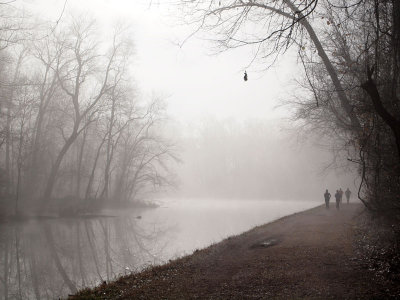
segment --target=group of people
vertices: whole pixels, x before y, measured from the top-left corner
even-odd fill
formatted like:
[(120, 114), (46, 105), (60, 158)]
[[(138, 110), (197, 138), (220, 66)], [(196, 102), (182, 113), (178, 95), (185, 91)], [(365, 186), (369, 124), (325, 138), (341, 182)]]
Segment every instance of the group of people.
[[(351, 193), (351, 192), (348, 187), (347, 189), (344, 193), (341, 188), (338, 191), (337, 189), (335, 195), (336, 203), (336, 209), (339, 209), (340, 207), (341, 202), (342, 204), (343, 192), (345, 195), (347, 200), (347, 204), (349, 204)], [(327, 188), (325, 194), (324, 192), (324, 196), (326, 207), (326, 209), (329, 209), (329, 204), (331, 196)]]

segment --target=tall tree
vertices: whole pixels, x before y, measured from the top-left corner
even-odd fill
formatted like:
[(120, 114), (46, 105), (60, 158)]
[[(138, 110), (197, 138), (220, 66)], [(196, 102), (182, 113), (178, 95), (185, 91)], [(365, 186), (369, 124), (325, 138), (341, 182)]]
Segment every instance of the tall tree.
[[(114, 74), (114, 66), (118, 60), (121, 43), (115, 35), (111, 48), (105, 56), (100, 56), (97, 52), (99, 47), (98, 42), (94, 39), (93, 22), (82, 22), (82, 20), (74, 20), (69, 29), (69, 34), (58, 41), (57, 48), (58, 48), (57, 67), (56, 74), (61, 88), (69, 99), (73, 109), (72, 124), (69, 134), (65, 134), (64, 129), (61, 129), (62, 135), (64, 139), (64, 143), (57, 155), (49, 174), (43, 196), (44, 203), (48, 203), (51, 197), (61, 163), (65, 155), (82, 131), (96, 118), (101, 100), (112, 87), (110, 84), (110, 79)], [(98, 81), (99, 76), (101, 78), (99, 83)]]
[(338, 75), (337, 71), (330, 60), (320, 39), (311, 23), (314, 11), (318, 4), (318, 0), (304, 1), (300, 0), (266, 1), (250, 0), (246, 1), (181, 1), (189, 22), (199, 24), (196, 31), (205, 30), (215, 33), (218, 45), (224, 49), (251, 46), (256, 47), (256, 55), (265, 58), (271, 56), (277, 56), (288, 49), (292, 44), (302, 44), (305, 36), (312, 42), (327, 72), (331, 79), (340, 102), (348, 120), (348, 126), (356, 130), (360, 130), (360, 123), (352, 108), (352, 104), (346, 94)]

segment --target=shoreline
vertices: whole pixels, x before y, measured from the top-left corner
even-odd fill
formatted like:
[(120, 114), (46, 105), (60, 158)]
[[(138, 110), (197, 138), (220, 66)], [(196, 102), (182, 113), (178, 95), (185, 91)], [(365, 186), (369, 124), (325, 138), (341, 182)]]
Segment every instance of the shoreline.
[(370, 283), (374, 273), (365, 269), (357, 262), (354, 241), (358, 215), (362, 213), (364, 207), (360, 204), (342, 204), (342, 209), (337, 211), (332, 206), (329, 211), (322, 205), (304, 211), (291, 214), (263, 225), (257, 226), (241, 234), (229, 237), (217, 243), (165, 264), (151, 267), (140, 272), (118, 278), (117, 280), (91, 289), (86, 289), (67, 299), (271, 299), (295, 298), (330, 299), (365, 299), (382, 296), (378, 287)]

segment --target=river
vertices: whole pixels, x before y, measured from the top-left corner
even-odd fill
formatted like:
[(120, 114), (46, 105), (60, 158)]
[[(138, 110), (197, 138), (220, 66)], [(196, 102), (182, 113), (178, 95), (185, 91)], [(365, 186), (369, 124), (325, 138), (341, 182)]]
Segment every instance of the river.
[(160, 202), (160, 207), (149, 209), (129, 209), (122, 211), (105, 211), (102, 217), (62, 218), (5, 223), (0, 225), (0, 299), (56, 299), (64, 297), (84, 287), (91, 287), (116, 278), (117, 276), (139, 271), (147, 266), (163, 263), (220, 241), (228, 236), (240, 234), (258, 225), (264, 224), (284, 216), (316, 206), (321, 203), (307, 201), (214, 200), (208, 199), (184, 200), (168, 199)]

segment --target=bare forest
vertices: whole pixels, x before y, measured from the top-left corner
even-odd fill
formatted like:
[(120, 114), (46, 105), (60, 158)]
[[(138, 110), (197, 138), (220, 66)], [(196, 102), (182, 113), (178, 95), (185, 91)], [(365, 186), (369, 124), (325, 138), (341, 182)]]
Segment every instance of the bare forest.
[[(400, 0), (394, 0), (101, 0), (8, 0), (0, 2), (0, 299), (137, 299), (400, 299)], [(299, 140), (303, 148), (292, 148)]]
[[(167, 162), (177, 159), (175, 145), (163, 135), (162, 127), (165, 123), (165, 108), (160, 98), (143, 99), (135, 86), (130, 67), (133, 56), (134, 43), (129, 36), (129, 28), (122, 25), (116, 26), (105, 33), (100, 31), (95, 21), (83, 16), (63, 16), (63, 10), (57, 23), (40, 22), (12, 2), (1, 3), (0, 58), (1, 69), (0, 138), (0, 198), (2, 211), (17, 215), (23, 211), (57, 211), (68, 214), (106, 205), (119, 205), (142, 200), (146, 194), (175, 183)], [(181, 1), (177, 3), (181, 20), (195, 28), (189, 38), (199, 34), (212, 40), (218, 52), (244, 47), (253, 48), (253, 62), (271, 65), (290, 49), (297, 51), (298, 62), (303, 66), (303, 74), (298, 79), (298, 90), (295, 96), (285, 101), (285, 105), (292, 111), (292, 122), (304, 132), (311, 132), (329, 140), (336, 156), (358, 169), (361, 183), (357, 195), (369, 210), (397, 221), (399, 216), (400, 168), (400, 127), (398, 94), (400, 54), (400, 4), (396, 1), (371, 0), (361, 1), (301, 1), (285, 0), (280, 1)]]
[[(134, 43), (128, 36), (129, 29), (121, 25), (100, 34), (96, 21), (81, 16), (63, 17), (55, 23), (40, 22), (12, 3), (2, 3), (1, 28), (1, 128), (0, 132), (1, 176), (1, 208), (18, 214), (22, 210), (39, 209), (85, 210), (91, 202), (97, 205), (122, 203), (142, 199), (144, 194), (174, 183), (166, 162), (176, 159), (174, 145), (163, 136), (161, 128), (165, 119), (165, 109), (161, 99), (140, 99), (130, 72)], [(336, 155), (358, 168), (361, 181), (358, 193), (360, 200), (372, 211), (398, 219), (399, 205), (397, 199), (399, 192), (400, 128), (398, 116), (399, 44), (399, 4), (395, 1), (296, 1), (286, 0), (281, 2), (235, 1), (197, 1), (177, 3), (184, 21), (195, 27), (194, 34), (206, 34), (220, 51), (243, 47), (253, 47), (254, 62), (273, 62), (289, 49), (298, 49), (298, 59), (304, 70), (297, 95), (285, 102), (293, 114), (293, 122), (303, 130), (329, 138)]]
[(400, 213), (399, 195), (400, 191), (400, 133), (399, 100), (400, 34), (400, 3), (394, 0), (390, 1), (371, 0), (359, 1), (320, 1), (316, 0), (306, 1), (282, 0), (284, 1), (182, 1), (182, 8), (186, 15), (186, 21), (197, 26), (197, 32), (205, 34), (214, 41), (217, 51), (224, 51), (245, 47), (250, 47), (254, 49), (253, 61), (271, 65), (290, 49), (297, 49), (299, 63), (303, 66), (303, 77), (297, 79), (299, 83), (298, 91), (294, 97), (285, 101), (293, 113), (293, 121), (305, 132), (312, 132), (330, 139), (335, 155), (340, 156), (342, 161), (348, 161), (358, 169), (361, 182), (358, 193), (358, 197), (370, 211), (386, 217), (398, 224)]
[(176, 159), (173, 144), (163, 136), (161, 129), (165, 121), (165, 109), (162, 98), (156, 97), (147, 100), (139, 96), (132, 77), (130, 65), (133, 58), (134, 44), (128, 35), (129, 28), (119, 25), (104, 34), (94, 20), (81, 16), (64, 16), (62, 21), (56, 24), (37, 21), (12, 4), (1, 3), (0, 58), (1, 96), (0, 111), (0, 205), (2, 213), (17, 215), (26, 212), (41, 214), (48, 212), (63, 214), (77, 214), (95, 210), (105, 206), (123, 206), (133, 202), (143, 201), (144, 196), (173, 183), (167, 166), (168, 161)]

